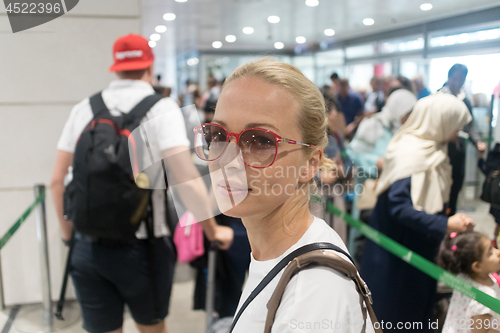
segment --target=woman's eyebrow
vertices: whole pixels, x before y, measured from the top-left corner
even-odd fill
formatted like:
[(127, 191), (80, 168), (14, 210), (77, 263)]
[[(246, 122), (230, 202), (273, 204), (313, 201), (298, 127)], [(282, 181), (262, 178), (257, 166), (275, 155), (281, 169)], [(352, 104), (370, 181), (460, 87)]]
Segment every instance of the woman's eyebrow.
[[(261, 127), (265, 126), (273, 128), (275, 131), (279, 131), (280, 130), (276, 127), (270, 124), (264, 123), (250, 123), (245, 126), (245, 128), (252, 128)], [(219, 120), (213, 119), (212, 122), (215, 123), (222, 125), (223, 127), (227, 127), (227, 126), (224, 122)]]
[(252, 128), (265, 126), (270, 127), (277, 131), (280, 131), (276, 127), (270, 124), (264, 123), (251, 123), (246, 125), (246, 128)]

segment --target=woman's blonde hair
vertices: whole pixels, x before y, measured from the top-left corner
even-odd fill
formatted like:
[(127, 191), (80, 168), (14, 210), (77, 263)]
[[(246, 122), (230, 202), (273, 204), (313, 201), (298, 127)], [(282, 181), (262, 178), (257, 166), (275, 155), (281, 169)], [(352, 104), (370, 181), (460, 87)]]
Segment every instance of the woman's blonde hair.
[[(308, 79), (304, 75), (300, 70), (289, 64), (278, 61), (271, 57), (266, 57), (259, 60), (245, 64), (237, 68), (224, 82), (225, 85), (239, 78), (246, 77), (256, 77), (262, 79), (266, 82), (277, 85), (284, 88), (294, 96), (299, 103), (301, 111), (299, 115), (298, 124), (302, 135), (301, 142), (325, 148), (328, 142), (327, 133), (327, 121), (324, 98), (319, 89)], [(321, 169), (330, 170), (335, 164), (329, 159), (324, 154), (320, 164)], [(313, 192), (317, 189), (313, 178), (309, 183), (309, 190)], [(306, 153), (310, 153), (314, 149), (309, 147), (304, 147)]]

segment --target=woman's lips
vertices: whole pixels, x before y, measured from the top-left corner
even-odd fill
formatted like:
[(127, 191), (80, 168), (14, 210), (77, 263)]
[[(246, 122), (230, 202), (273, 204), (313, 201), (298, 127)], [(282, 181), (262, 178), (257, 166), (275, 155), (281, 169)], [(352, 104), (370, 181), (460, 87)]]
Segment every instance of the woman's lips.
[(240, 183), (219, 181), (218, 184), (218, 192), (222, 195), (226, 197), (246, 196), (246, 195), (252, 190)]

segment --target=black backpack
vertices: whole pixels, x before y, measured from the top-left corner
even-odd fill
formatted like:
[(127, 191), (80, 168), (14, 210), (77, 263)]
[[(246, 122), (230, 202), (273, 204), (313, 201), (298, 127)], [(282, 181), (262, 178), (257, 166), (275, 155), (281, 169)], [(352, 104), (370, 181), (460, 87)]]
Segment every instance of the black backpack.
[[(139, 166), (142, 154), (141, 144), (133, 144), (141, 138), (135, 138), (130, 133), (139, 126), (141, 121), (152, 106), (160, 100), (163, 96), (155, 94), (146, 97), (133, 108), (129, 113), (116, 117), (111, 115), (102, 98), (101, 92), (90, 97), (90, 104), (94, 116), (92, 121), (86, 126), (76, 144), (73, 163), (73, 179), (65, 189), (64, 210), (65, 218), (73, 221), (76, 231), (85, 235), (102, 239), (130, 241), (135, 239), (135, 233), (146, 216), (151, 194), (151, 189), (138, 187), (134, 178), (134, 170), (136, 175), (142, 170)], [(129, 155), (129, 136), (130, 138), (130, 151), (133, 156)]]

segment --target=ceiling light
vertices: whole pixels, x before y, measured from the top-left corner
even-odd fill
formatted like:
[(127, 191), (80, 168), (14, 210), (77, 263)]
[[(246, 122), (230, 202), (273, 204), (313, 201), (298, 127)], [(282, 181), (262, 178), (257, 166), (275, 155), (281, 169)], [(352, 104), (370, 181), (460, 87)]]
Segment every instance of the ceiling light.
[(159, 33), (162, 33), (166, 32), (167, 28), (166, 26), (162, 25), (158, 25), (155, 29), (155, 31)]
[(306, 0), (305, 3), (307, 6), (311, 6), (312, 7), (317, 6), (319, 5), (319, 1), (317, 0)]
[(199, 59), (197, 58), (191, 58), (187, 60), (187, 64), (190, 66), (193, 66), (198, 64), (199, 63)]
[(306, 42), (306, 38), (302, 36), (298, 36), (297, 38), (296, 36), (296, 41), (298, 44), (302, 44)]
[(251, 34), (254, 33), (254, 28), (250, 27), (244, 27), (243, 29), (243, 33), (247, 34)]
[(148, 45), (152, 48), (153, 48), (157, 45), (156, 41), (150, 40), (148, 43)]
[(276, 23), (280, 22), (280, 17), (276, 16), (269, 16), (268, 18), (268, 22), (271, 23)]
[(425, 3), (420, 5), (420, 9), (423, 11), (427, 11), (432, 9), (433, 7), (433, 5), (429, 3)]
[(187, 2), (187, 0), (174, 0), (177, 2)]
[(370, 26), (374, 24), (374, 20), (371, 18), (366, 18), (363, 20), (363, 24), (369, 26)]
[(222, 46), (222, 42), (218, 41), (214, 41), (212, 44), (212, 47), (215, 48), (221, 48)]
[(284, 43), (280, 42), (275, 42), (274, 45), (275, 48), (278, 49), (283, 49), (284, 47)]
[(236, 36), (232, 35), (227, 35), (225, 38), (226, 41), (230, 43), (232, 43), (236, 41)]
[(332, 29), (326, 29), (325, 28), (324, 33), (327, 36), (331, 36), (335, 35), (335, 31)]
[(160, 40), (161, 36), (162, 35), (157, 34), (153, 34), (150, 36), (150, 40), (155, 41), (156, 41)]
[(174, 13), (167, 13), (163, 15), (163, 19), (167, 21), (171, 21), (175, 20), (176, 16)]

